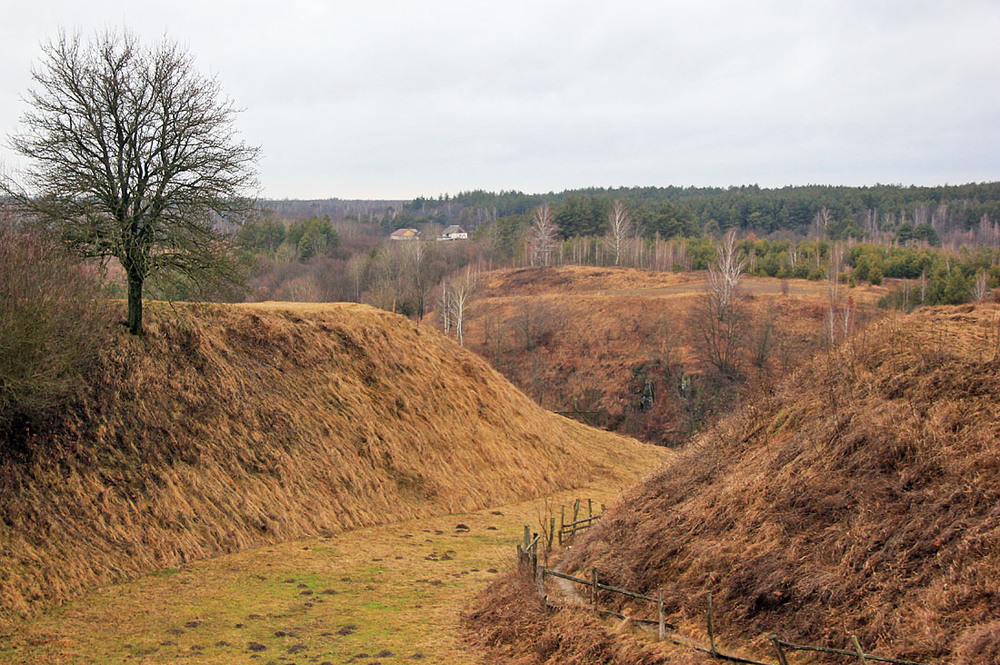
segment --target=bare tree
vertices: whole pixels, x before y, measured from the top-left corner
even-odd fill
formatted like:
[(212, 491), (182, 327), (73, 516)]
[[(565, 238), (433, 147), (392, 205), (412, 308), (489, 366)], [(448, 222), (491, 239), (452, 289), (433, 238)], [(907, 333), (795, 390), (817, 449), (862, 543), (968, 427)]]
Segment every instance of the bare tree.
[(532, 265), (539, 265), (548, 266), (552, 254), (556, 247), (558, 228), (553, 218), (550, 208), (547, 203), (539, 206), (534, 210), (533, 221), (529, 234), (529, 248)]
[(624, 202), (617, 198), (613, 203), (613, 207), (609, 214), (609, 223), (608, 238), (611, 249), (614, 256), (616, 266), (620, 265), (622, 255), (626, 248), (630, 236), (632, 224), (630, 214)]
[(464, 345), (464, 324), (467, 310), (478, 284), (478, 272), (474, 270), (472, 266), (468, 266), (462, 275), (450, 281), (450, 288), (448, 289), (451, 318), (454, 327), (456, 339), (460, 345)]
[(831, 251), (827, 278), (828, 284), (828, 300), (827, 335), (829, 344), (834, 345), (838, 338), (838, 325), (840, 318), (840, 310), (842, 297), (839, 276), (842, 266), (842, 250), (839, 244), (835, 244)]
[(825, 205), (814, 215), (813, 222), (813, 229), (816, 233), (817, 236), (822, 236), (831, 222), (833, 221), (833, 214)]
[(31, 110), (22, 117), (24, 132), (11, 138), (13, 149), (30, 160), (23, 187), (9, 178), (0, 179), (0, 189), (42, 220), (58, 229), (69, 246), (85, 257), (117, 258), (126, 272), (128, 287), (128, 328), (134, 334), (142, 333), (142, 293), (147, 278), (156, 275), (201, 286), (240, 279), (239, 270), (220, 230), (227, 222), (240, 223), (252, 208), (248, 195), (256, 186), (256, 161), (259, 150), (237, 140), (233, 126), (237, 111), (215, 78), (202, 76), (194, 70), (192, 57), (170, 40), (145, 48), (131, 33), (108, 31), (89, 42), (63, 33), (43, 47), (42, 64), (32, 73), (35, 87), (26, 94)]
[(739, 254), (734, 231), (730, 231), (716, 249), (715, 261), (709, 266), (709, 289), (694, 309), (692, 323), (695, 330), (696, 344), (704, 359), (725, 376), (733, 377), (739, 374), (749, 329), (749, 317), (739, 298), (739, 287), (742, 280), (745, 261)]
[(981, 302), (985, 300), (990, 291), (988, 284), (988, 277), (985, 271), (980, 271), (977, 275), (971, 292), (972, 300), (975, 302)]
[(445, 335), (449, 334), (452, 326), (451, 321), (451, 298), (448, 280), (444, 279), (441, 283), (441, 291), (438, 306), (441, 313), (443, 331)]
[(722, 242), (716, 249), (716, 257), (714, 262), (709, 265), (709, 286), (711, 291), (718, 300), (720, 311), (724, 312), (732, 302), (736, 294), (745, 271), (746, 258), (741, 256), (736, 243), (736, 232), (732, 230), (727, 233)]

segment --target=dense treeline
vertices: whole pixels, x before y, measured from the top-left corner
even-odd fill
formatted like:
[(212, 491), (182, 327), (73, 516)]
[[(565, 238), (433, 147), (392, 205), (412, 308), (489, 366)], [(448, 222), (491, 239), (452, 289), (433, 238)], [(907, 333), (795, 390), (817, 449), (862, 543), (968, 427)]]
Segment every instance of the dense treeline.
[(732, 228), (762, 236), (782, 234), (823, 237), (833, 240), (854, 239), (922, 240), (934, 245), (943, 241), (958, 244), (996, 244), (1000, 237), (1000, 183), (929, 187), (878, 185), (869, 187), (801, 186), (767, 189), (755, 185), (723, 188), (666, 187), (595, 188), (531, 195), (515, 191), (488, 192), (474, 191), (436, 199), (420, 197), (405, 205), (396, 220), (413, 225), (429, 222), (441, 224), (460, 223), (473, 230), (484, 224), (521, 225), (532, 210), (543, 202), (551, 205), (562, 238), (602, 235), (608, 231), (608, 213), (615, 198), (626, 201), (639, 234), (647, 238), (718, 234)]
[[(754, 186), (722, 188), (640, 187), (611, 189), (595, 188), (537, 195), (511, 191), (473, 191), (380, 206), (373, 202), (353, 202), (332, 220), (328, 214), (290, 217), (284, 213), (317, 209), (315, 204), (295, 207), (288, 201), (243, 227), (240, 236), (254, 265), (250, 297), (301, 300), (360, 300), (419, 317), (437, 305), (433, 291), (449, 274), (473, 261), (496, 266), (533, 264), (532, 236), (536, 210), (544, 203), (549, 208), (557, 242), (549, 254), (553, 264), (616, 265), (656, 270), (705, 270), (714, 256), (716, 238), (735, 227), (751, 274), (783, 278), (825, 279), (835, 274), (846, 284), (898, 278), (917, 282), (901, 286), (885, 303), (901, 307), (958, 302), (985, 297), (986, 291), (1000, 286), (997, 251), (1000, 237), (1000, 182), (936, 187), (906, 187), (886, 185), (859, 188), (815, 186), (764, 189)], [(417, 228), (430, 240), (451, 222), (473, 232), (473, 241), (459, 246), (422, 243), (423, 251), (383, 242), (395, 228)], [(624, 211), (625, 229), (613, 230), (614, 218)]]

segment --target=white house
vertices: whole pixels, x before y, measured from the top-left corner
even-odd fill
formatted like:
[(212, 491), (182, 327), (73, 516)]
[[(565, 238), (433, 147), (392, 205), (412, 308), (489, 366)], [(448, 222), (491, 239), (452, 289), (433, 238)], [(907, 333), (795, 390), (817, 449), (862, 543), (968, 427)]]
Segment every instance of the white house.
[(439, 241), (448, 241), (468, 238), (468, 233), (461, 227), (457, 225), (451, 225), (446, 227), (442, 233), (438, 238)]

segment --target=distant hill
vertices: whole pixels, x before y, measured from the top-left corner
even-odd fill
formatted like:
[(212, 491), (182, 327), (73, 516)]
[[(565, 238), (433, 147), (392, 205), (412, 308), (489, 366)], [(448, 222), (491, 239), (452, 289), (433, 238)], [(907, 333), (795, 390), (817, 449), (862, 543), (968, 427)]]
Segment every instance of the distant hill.
[(359, 305), (168, 305), (150, 303), (145, 338), (119, 337), (104, 350), (90, 390), (53, 430), (36, 434), (28, 459), (0, 464), (0, 623), (64, 601), (88, 587), (196, 559), (302, 536), (455, 511), (464, 511), (577, 486), (596, 474), (624, 477), (638, 468), (652, 468), (663, 455), (637, 442), (590, 429), (542, 410), (475, 356), (434, 331), (398, 316)]
[[(702, 326), (692, 324), (692, 315), (708, 289), (706, 272), (660, 272), (626, 268), (583, 266), (562, 266), (555, 268), (502, 269), (486, 273), (467, 313), (465, 344), (486, 358), (515, 384), (548, 409), (575, 414), (578, 419), (659, 444), (678, 445), (733, 403), (722, 395), (742, 385), (754, 386), (802, 364), (824, 345), (824, 330), (829, 312), (829, 283), (801, 279), (745, 278), (743, 282), (748, 318), (741, 381), (715, 380), (698, 350)], [(852, 307), (851, 320), (857, 326), (874, 313), (874, 304), (889, 288), (864, 286), (841, 289)], [(439, 325), (437, 312), (431, 318)]]
[(832, 354), (820, 356), (795, 373), (775, 395), (761, 397), (685, 447), (676, 461), (625, 497), (570, 555), (567, 567), (588, 571), (595, 565), (608, 583), (654, 595), (662, 587), (670, 616), (686, 633), (704, 638), (705, 592), (713, 592), (719, 638), (729, 645), (756, 645), (759, 654), (771, 654), (763, 635), (775, 631), (794, 642), (843, 646), (852, 632), (870, 652), (925, 662), (996, 663), (1000, 657), (1000, 481), (1000, 307), (988, 305), (927, 309), (881, 321)]

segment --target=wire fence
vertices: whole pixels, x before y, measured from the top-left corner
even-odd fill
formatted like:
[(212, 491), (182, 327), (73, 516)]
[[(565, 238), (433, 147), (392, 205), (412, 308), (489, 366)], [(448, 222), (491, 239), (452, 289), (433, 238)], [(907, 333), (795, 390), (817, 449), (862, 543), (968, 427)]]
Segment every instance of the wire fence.
[[(625, 619), (625, 615), (613, 610), (599, 607), (601, 591), (654, 605), (657, 612), (657, 620), (629, 617), (633, 624), (655, 633), (658, 641), (666, 641), (707, 654), (716, 659), (752, 665), (789, 665), (788, 654), (795, 651), (821, 653), (850, 657), (861, 665), (866, 665), (869, 661), (899, 665), (927, 665), (929, 664), (865, 653), (856, 635), (849, 635), (849, 649), (791, 643), (781, 639), (776, 633), (768, 636), (778, 663), (767, 662), (721, 651), (716, 642), (712, 594), (708, 592), (705, 618), (709, 645), (703, 645), (676, 633), (676, 627), (666, 621), (662, 588), (655, 597), (606, 584), (600, 581), (597, 568), (592, 568), (589, 580), (538, 564), (540, 534), (532, 534), (529, 526), (525, 526), (523, 543), (517, 545), (518, 565), (520, 570), (535, 582), (539, 599), (548, 603), (545, 584), (547, 578), (564, 580), (582, 586), (589, 597), (590, 609), (597, 614)], [(567, 523), (565, 506), (562, 507), (558, 541), (560, 545), (582, 531), (591, 527), (603, 514), (605, 506), (601, 505), (601, 513), (593, 514), (593, 503), (588, 499), (588, 517), (580, 517), (582, 504), (579, 499), (574, 501), (572, 519)], [(555, 517), (549, 521), (548, 547), (551, 547), (555, 530)]]

